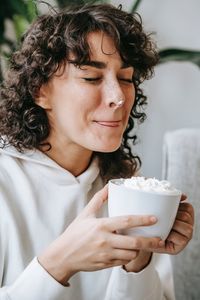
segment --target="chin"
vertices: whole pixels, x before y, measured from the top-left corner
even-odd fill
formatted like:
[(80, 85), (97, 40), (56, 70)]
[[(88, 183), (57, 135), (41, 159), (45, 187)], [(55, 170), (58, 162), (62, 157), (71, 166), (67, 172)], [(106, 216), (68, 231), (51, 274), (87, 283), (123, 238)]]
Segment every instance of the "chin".
[(97, 148), (97, 144), (94, 148), (93, 151), (97, 152), (108, 153), (113, 152), (119, 149), (119, 148), (121, 144), (122, 143), (118, 143), (110, 145), (105, 145), (105, 144), (98, 147)]

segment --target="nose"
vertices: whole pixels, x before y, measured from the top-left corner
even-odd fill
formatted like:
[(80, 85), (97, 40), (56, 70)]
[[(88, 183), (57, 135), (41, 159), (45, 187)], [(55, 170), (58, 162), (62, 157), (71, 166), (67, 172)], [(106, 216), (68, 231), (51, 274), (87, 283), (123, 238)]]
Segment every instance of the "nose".
[(105, 91), (104, 96), (106, 104), (110, 107), (115, 109), (119, 108), (123, 106), (125, 102), (125, 96), (121, 87), (117, 79), (116, 80), (112, 80), (110, 79), (108, 83), (105, 87)]
[(123, 105), (125, 101), (126, 100), (120, 99), (118, 99), (118, 100), (114, 102), (110, 102), (109, 105), (110, 107), (114, 107), (114, 109), (116, 109), (123, 106)]

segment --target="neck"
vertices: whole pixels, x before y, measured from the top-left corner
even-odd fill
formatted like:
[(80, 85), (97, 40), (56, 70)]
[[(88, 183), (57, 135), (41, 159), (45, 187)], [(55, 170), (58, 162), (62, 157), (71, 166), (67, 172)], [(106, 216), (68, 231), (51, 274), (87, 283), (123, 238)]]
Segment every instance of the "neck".
[[(49, 143), (51, 144), (51, 148), (50, 150), (45, 152), (45, 154), (53, 160), (59, 165), (63, 168), (65, 169), (75, 176), (75, 177), (78, 176), (85, 171), (88, 167), (91, 161), (92, 155), (93, 152), (87, 149), (85, 149), (73, 144), (68, 144), (64, 146), (59, 143), (55, 144)], [(44, 152), (44, 149), (40, 149), (40, 150)]]

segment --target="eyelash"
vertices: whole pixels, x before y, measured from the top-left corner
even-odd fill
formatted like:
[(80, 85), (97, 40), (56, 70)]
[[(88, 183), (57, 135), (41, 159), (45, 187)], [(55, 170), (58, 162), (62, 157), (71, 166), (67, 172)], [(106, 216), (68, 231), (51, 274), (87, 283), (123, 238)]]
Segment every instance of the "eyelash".
[(121, 80), (126, 82), (129, 83), (133, 83), (133, 80), (131, 79), (121, 79)]
[[(102, 77), (96, 77), (92, 78), (82, 78), (86, 81), (91, 82), (96, 82), (102, 79), (100, 78)], [(133, 83), (133, 80), (131, 79), (125, 79), (121, 78), (121, 80), (119, 77), (119, 80), (129, 83)]]
[(90, 81), (88, 82), (97, 81), (101, 79), (102, 78), (98, 77), (93, 77), (95, 78), (82, 78), (86, 81)]

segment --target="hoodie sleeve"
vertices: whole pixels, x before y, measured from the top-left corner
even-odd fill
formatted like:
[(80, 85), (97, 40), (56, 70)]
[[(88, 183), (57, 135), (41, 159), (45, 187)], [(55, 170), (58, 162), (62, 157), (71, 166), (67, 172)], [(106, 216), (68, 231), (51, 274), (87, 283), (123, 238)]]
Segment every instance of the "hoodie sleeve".
[[(167, 257), (159, 255), (156, 259), (154, 257), (150, 264), (145, 269), (138, 273), (127, 272), (120, 267), (113, 268), (110, 277), (108, 284), (105, 298), (102, 300), (153, 300), (175, 300), (173, 292), (173, 285), (169, 268), (168, 269), (169, 262)], [(41, 266), (36, 257), (32, 261), (11, 286), (6, 286), (0, 289), (0, 300), (36, 300), (41, 299), (41, 294), (43, 300), (53, 300), (57, 299), (62, 300), (67, 299), (71, 299), (70, 294), (70, 287), (66, 287), (60, 284)]]
[(3, 300), (28, 300), (26, 299), (32, 300), (36, 300), (41, 299), (41, 295), (43, 300), (51, 300), (60, 299), (58, 300), (64, 299), (64, 293), (66, 298), (67, 292), (68, 287), (65, 287), (57, 282), (51, 275), (47, 273), (39, 263), (36, 257), (32, 261), (12, 285), (0, 288), (0, 299)]
[[(149, 265), (139, 273), (135, 273), (127, 272), (120, 267), (114, 268), (109, 282), (106, 296), (105, 300), (143, 300), (175, 300), (173, 288), (172, 276), (171, 272), (171, 268), (169, 268), (169, 260), (160, 255), (158, 261), (154, 256)], [(160, 268), (162, 269), (160, 274)], [(167, 281), (165, 280), (170, 279)]]

